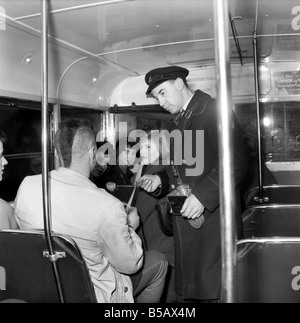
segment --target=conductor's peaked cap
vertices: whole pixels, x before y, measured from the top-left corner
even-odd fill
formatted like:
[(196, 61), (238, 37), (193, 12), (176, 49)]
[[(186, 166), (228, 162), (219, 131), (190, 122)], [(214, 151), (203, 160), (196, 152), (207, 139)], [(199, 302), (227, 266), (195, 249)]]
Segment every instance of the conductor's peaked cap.
[(177, 78), (181, 78), (185, 80), (189, 74), (188, 70), (184, 68), (176, 66), (172, 66), (168, 67), (160, 68), (152, 70), (146, 74), (145, 79), (146, 84), (149, 86), (147, 90), (146, 95), (149, 95), (152, 91), (155, 88), (166, 81), (171, 80), (176, 80)]

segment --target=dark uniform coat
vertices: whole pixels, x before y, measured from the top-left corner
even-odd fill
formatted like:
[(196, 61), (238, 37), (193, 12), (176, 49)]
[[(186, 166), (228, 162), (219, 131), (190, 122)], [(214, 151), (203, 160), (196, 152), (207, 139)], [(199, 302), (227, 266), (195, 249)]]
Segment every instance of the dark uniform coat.
[[(166, 236), (162, 231), (159, 224), (157, 216), (156, 206), (159, 202), (159, 199), (150, 194), (143, 190), (138, 190), (135, 206), (138, 210), (140, 217), (141, 224), (143, 231), (143, 236), (146, 246), (147, 250), (156, 250), (162, 252), (167, 258), (170, 266), (174, 267), (174, 238), (171, 236)], [(149, 174), (155, 174), (166, 168), (165, 166), (153, 165), (148, 166), (144, 166), (142, 175)]]
[[(193, 193), (204, 206), (205, 224), (199, 229), (193, 228), (186, 219), (181, 216), (174, 216), (175, 261), (176, 292), (186, 300), (192, 299), (197, 300), (213, 300), (220, 299), (221, 283), (221, 255), (219, 181), (217, 118), (216, 101), (204, 92), (197, 90), (194, 95), (186, 111), (179, 121), (178, 127), (182, 133), (185, 130), (192, 130), (193, 139), (189, 138), (184, 141), (183, 146), (188, 145), (192, 146), (194, 153), (196, 149), (196, 130), (204, 130), (204, 169), (201, 176), (186, 176), (186, 170), (196, 166), (189, 167), (185, 165), (178, 166), (178, 170), (183, 183), (194, 183)], [(247, 173), (248, 161), (245, 144), (234, 116), (233, 128), (234, 132), (234, 144), (235, 178), (237, 187)], [(163, 182), (163, 191), (167, 185), (176, 184), (177, 179), (169, 172), (167, 180), (165, 172), (160, 174)], [(240, 239), (242, 232), (241, 219), (241, 211), (239, 209), (237, 221), (238, 235)], [(239, 204), (239, 198), (236, 203)]]
[[(138, 232), (147, 250), (154, 250), (159, 251), (165, 255), (169, 264), (169, 268), (164, 291), (162, 298), (162, 302), (171, 303), (176, 302), (174, 264), (174, 237), (165, 235), (161, 229), (158, 220), (156, 206), (160, 201), (160, 199), (155, 197), (143, 190), (139, 190), (137, 194), (137, 199), (135, 205), (137, 207), (140, 217), (141, 226)], [(149, 174), (155, 174), (163, 170), (166, 166), (153, 165), (148, 166), (144, 166), (142, 175)]]

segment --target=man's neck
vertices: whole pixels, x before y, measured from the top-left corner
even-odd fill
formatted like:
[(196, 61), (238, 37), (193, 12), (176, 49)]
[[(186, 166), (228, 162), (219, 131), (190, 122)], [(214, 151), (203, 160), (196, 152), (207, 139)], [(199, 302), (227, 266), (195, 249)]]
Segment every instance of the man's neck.
[(185, 101), (184, 101), (185, 103), (182, 108), (181, 111), (183, 110), (184, 111), (186, 110), (188, 106), (191, 101), (194, 94), (194, 92), (192, 92), (189, 88), (184, 97)]
[(186, 91), (185, 96), (186, 102), (192, 98), (195, 92), (188, 88)]
[(89, 178), (90, 174), (90, 169), (86, 167), (85, 167), (82, 165), (73, 165), (73, 163), (69, 169), (73, 171), (78, 173), (87, 178)]

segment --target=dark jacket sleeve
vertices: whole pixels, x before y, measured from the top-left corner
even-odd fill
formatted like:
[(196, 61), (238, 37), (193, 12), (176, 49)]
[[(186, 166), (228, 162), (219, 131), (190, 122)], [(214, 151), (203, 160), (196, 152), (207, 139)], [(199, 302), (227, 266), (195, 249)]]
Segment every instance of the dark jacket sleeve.
[[(215, 154), (214, 163), (214, 167), (204, 176), (200, 176), (198, 182), (196, 182), (193, 193), (198, 199), (210, 212), (214, 212), (218, 208), (220, 203), (219, 198), (219, 188), (220, 184), (219, 175), (219, 160), (218, 137), (217, 126), (218, 122), (215, 101), (213, 100), (206, 111), (204, 116), (199, 116), (195, 115), (192, 120), (191, 129), (196, 130), (200, 121), (199, 118), (205, 118), (205, 130), (204, 135), (208, 137), (206, 141), (211, 145), (212, 149), (211, 153)], [(247, 173), (248, 167), (248, 158), (246, 150), (246, 146), (243, 140), (242, 133), (237, 122), (235, 114), (233, 114), (233, 144), (234, 150), (233, 154), (234, 164), (234, 175), (236, 187), (237, 188), (244, 178)], [(210, 165), (206, 165), (204, 167), (206, 168)]]
[(171, 174), (169, 169), (167, 169), (155, 174), (156, 176), (157, 174), (160, 178), (162, 183), (160, 187), (152, 194), (155, 198), (160, 198), (158, 199), (165, 197), (170, 191)]

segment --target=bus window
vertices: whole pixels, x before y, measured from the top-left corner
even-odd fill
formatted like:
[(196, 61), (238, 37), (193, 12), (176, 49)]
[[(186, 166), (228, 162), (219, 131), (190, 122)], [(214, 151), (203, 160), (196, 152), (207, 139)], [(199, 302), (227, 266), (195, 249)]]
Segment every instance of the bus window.
[[(277, 103), (266, 103), (261, 106), (263, 113), (262, 119), (263, 139), (263, 154), (265, 162), (296, 162), (300, 161), (300, 115), (299, 104), (292, 102), (279, 102)], [(236, 111), (239, 121), (243, 128), (252, 156), (256, 150), (257, 152), (257, 135), (256, 108), (254, 104), (240, 104), (236, 106)]]
[(19, 186), (25, 176), (39, 174), (41, 173), (41, 113), (39, 108), (31, 109), (4, 106), (0, 104), (0, 129), (4, 131), (7, 135), (8, 139), (4, 147), (4, 152), (5, 156), (8, 161), (4, 175), (3, 181), (0, 184), (0, 196), (7, 201), (14, 201)]
[[(274, 174), (277, 179), (279, 179), (279, 184), (298, 184), (300, 179), (300, 111), (298, 102), (276, 102), (274, 103), (261, 103), (262, 146), (262, 157), (267, 166)], [(254, 103), (247, 103), (243, 104), (237, 104), (235, 108), (238, 120), (244, 131), (245, 138), (248, 145), (249, 153), (253, 164), (258, 164), (258, 158), (257, 133), (256, 108)]]

